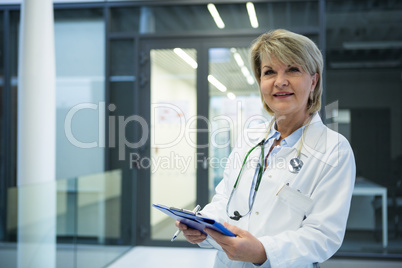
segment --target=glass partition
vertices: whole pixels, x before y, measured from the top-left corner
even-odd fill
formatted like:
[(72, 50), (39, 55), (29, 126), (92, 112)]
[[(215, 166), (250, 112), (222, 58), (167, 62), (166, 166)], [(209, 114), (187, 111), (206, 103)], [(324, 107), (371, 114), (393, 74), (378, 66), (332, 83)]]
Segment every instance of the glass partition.
[(2, 261), (2, 267), (16, 267), (26, 261), (37, 267), (45, 266), (50, 261), (51, 266), (56, 267), (76, 268), (81, 267), (104, 267), (128, 250), (132, 246), (119, 246), (111, 244), (122, 236), (121, 223), (121, 216), (123, 172), (119, 169), (108, 172), (39, 184), (22, 186), (8, 189), (7, 194), (8, 203), (7, 226), (7, 232), (14, 234), (16, 238), (15, 242), (4, 243), (0, 245), (0, 257)]
[[(159, 203), (170, 206), (193, 210), (196, 200), (196, 149), (197, 141), (195, 135), (196, 125), (196, 86), (197, 50), (189, 48), (176, 48), (174, 49), (151, 49), (151, 152), (150, 159), (144, 159), (140, 162), (141, 168), (151, 168), (151, 203)], [(170, 240), (176, 229), (173, 220), (156, 209), (151, 209), (151, 239), (158, 240)], [(182, 235), (177, 239), (183, 239)]]
[(103, 9), (65, 9), (55, 10), (54, 14), (55, 20), (54, 24), (55, 36), (56, 72), (56, 179), (67, 178), (101, 172), (105, 170), (105, 113), (106, 108), (105, 87), (105, 24), (103, 16)]
[(209, 48), (209, 73), (208, 77), (209, 85), (209, 119), (211, 126), (209, 148), (210, 165), (209, 172), (209, 197), (211, 199), (215, 192), (215, 188), (222, 178), (226, 162), (233, 147), (241, 136), (243, 131), (250, 126), (265, 122), (271, 118), (263, 109), (260, 97), (258, 86), (252, 73), (249, 60), (249, 49), (245, 47), (234, 47), (230, 48)]
[(326, 107), (332, 106), (332, 112), (326, 114), (331, 123), (336, 125), (339, 132), (348, 138), (354, 151), (357, 173), (345, 239), (337, 255), (384, 256), (401, 256), (402, 250), (402, 174), (401, 170), (402, 162), (402, 85), (401, 80), (402, 30), (401, 26), (402, 10), (402, 1), (380, 1), (374, 2), (353, 0), (331, 1), (326, 1), (326, 79)]

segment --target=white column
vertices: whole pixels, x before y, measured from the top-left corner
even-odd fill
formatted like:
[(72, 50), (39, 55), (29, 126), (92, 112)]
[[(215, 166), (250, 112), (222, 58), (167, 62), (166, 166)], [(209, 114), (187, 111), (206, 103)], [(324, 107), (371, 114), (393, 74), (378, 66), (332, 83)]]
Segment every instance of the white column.
[(20, 27), (18, 107), (18, 139), (17, 162), (18, 198), (18, 267), (35, 267), (48, 268), (56, 266), (56, 200), (55, 177), (55, 120), (56, 116), (55, 97), (55, 58), (54, 37), (53, 0), (24, 0), (21, 5), (21, 20)]

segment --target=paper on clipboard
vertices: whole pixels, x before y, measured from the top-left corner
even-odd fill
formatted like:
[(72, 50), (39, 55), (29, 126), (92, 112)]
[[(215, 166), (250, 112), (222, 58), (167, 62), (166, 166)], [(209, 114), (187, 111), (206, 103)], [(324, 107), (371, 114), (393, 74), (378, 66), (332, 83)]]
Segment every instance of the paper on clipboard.
[(194, 229), (196, 229), (204, 233), (204, 228), (209, 228), (228, 236), (235, 237), (236, 235), (234, 234), (220, 223), (210, 218), (204, 217), (198, 214), (191, 211), (170, 207), (164, 205), (158, 204), (151, 205), (156, 208), (174, 219), (178, 220), (181, 222)]

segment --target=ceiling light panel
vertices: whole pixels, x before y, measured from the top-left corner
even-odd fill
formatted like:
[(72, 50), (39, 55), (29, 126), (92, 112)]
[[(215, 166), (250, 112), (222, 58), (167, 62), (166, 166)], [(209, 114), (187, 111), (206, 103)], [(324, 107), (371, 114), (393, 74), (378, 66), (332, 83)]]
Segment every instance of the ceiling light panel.
[(207, 7), (216, 24), (219, 29), (221, 29), (225, 28), (225, 25), (217, 9), (214, 4), (211, 3), (207, 5)]
[(238, 55), (237, 51), (235, 54), (234, 52), (234, 57), (239, 67), (242, 68), (244, 66), (244, 62), (240, 55), (239, 53)]
[(175, 48), (173, 51), (188, 64), (194, 69), (197, 69), (198, 65), (196, 61), (183, 50), (180, 48)]
[(259, 26), (259, 25), (255, 9), (254, 4), (251, 2), (247, 2), (246, 5), (247, 10), (250, 21), (251, 26), (254, 28), (258, 28)]
[(208, 75), (208, 81), (213, 85), (219, 90), (222, 92), (226, 92), (227, 91), (227, 87), (224, 85), (219, 81), (212, 75)]
[(230, 92), (229, 93), (228, 91), (227, 96), (230, 100), (235, 100), (236, 99), (236, 95), (234, 93)]
[(241, 56), (234, 47), (230, 50), (233, 54), (233, 56), (243, 75), (246, 79), (248, 84), (251, 85), (255, 84), (254, 83), (254, 79), (251, 74), (249, 70), (245, 65), (243, 60)]

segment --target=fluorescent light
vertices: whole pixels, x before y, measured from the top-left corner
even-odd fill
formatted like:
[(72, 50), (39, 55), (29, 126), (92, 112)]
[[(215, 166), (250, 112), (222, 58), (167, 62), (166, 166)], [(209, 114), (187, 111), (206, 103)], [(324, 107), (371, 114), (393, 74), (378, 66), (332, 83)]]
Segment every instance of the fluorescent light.
[(249, 71), (247, 67), (245, 66), (244, 65), (241, 69), (241, 70), (243, 74), (246, 78), (249, 85), (253, 85), (254, 84), (254, 80)]
[(220, 82), (213, 76), (212, 75), (208, 75), (208, 81), (213, 85), (219, 90), (222, 92), (226, 92), (227, 90), (226, 86), (225, 86)]
[(197, 69), (198, 65), (196, 61), (184, 51), (180, 48), (175, 48), (173, 51), (179, 56), (194, 69)]
[(401, 65), (401, 61), (399, 60), (390, 60), (388, 61), (370, 61), (350, 62), (330, 62), (330, 67), (336, 69), (352, 69), (371, 68), (392, 68), (397, 67)]
[(254, 79), (251, 75), (249, 70), (244, 64), (244, 62), (242, 58), (235, 48), (232, 48), (231, 51), (232, 52), (234, 57), (237, 64), (241, 70), (249, 85), (253, 85), (255, 83)]
[(236, 99), (236, 95), (234, 93), (230, 92), (229, 93), (228, 91), (227, 96), (230, 100), (232, 100)]
[(402, 48), (402, 41), (368, 41), (364, 42), (344, 42), (343, 44), (343, 48), (346, 49), (354, 50), (363, 49), (397, 49)]
[(234, 57), (239, 67), (242, 68), (244, 66), (244, 62), (241, 57), (239, 53), (235, 52), (234, 55)]
[(251, 76), (247, 76), (247, 78), (246, 78), (249, 85), (253, 85), (255, 82), (254, 78), (250, 75)]
[(250, 76), (250, 73), (247, 67), (245, 66), (244, 65), (241, 69), (242, 72), (245, 77)]
[(259, 26), (258, 20), (256, 14), (254, 6), (252, 2), (247, 2), (246, 6), (247, 8), (248, 13), (251, 25), (254, 28), (258, 28)]
[(216, 24), (218, 28), (222, 29), (226, 26), (225, 25), (219, 14), (219, 13), (214, 4), (211, 3), (207, 5), (207, 7)]

